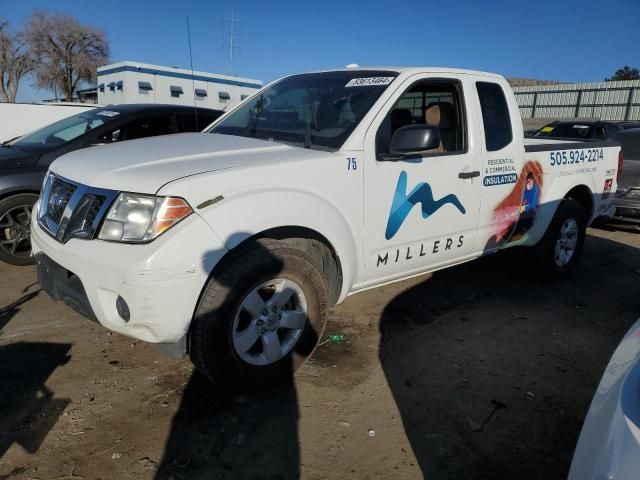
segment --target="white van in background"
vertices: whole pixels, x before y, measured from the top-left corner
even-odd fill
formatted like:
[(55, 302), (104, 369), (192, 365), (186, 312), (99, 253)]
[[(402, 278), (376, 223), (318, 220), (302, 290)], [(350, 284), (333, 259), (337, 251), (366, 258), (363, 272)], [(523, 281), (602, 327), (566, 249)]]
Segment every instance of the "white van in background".
[(65, 102), (59, 103), (0, 103), (0, 143), (4, 143), (60, 120), (82, 112), (93, 109), (101, 105), (93, 104), (89, 104)]

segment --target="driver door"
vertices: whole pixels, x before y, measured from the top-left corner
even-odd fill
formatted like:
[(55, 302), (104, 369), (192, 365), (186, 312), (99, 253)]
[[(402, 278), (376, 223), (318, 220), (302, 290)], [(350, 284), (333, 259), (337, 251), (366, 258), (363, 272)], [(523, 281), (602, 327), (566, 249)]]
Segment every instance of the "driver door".
[[(365, 286), (441, 267), (473, 256), (476, 231), (479, 219), (481, 186), (481, 153), (472, 138), (477, 138), (478, 119), (466, 107), (465, 97), (472, 98), (471, 87), (466, 84), (464, 77), (431, 78), (424, 76), (415, 76), (406, 80), (376, 118), (366, 136), (365, 147), (367, 161), (364, 186), (364, 216)], [(429, 151), (394, 159), (389, 154), (390, 143), (394, 133), (401, 127), (414, 124), (426, 124), (439, 129), (440, 147)]]

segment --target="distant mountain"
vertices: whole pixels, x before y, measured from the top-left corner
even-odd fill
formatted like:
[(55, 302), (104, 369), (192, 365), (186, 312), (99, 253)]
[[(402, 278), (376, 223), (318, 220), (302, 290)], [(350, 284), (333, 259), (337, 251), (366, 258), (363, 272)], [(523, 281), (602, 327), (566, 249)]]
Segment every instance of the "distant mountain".
[(562, 82), (550, 80), (541, 80), (521, 78), (507, 78), (507, 80), (512, 87), (534, 86), (545, 85), (551, 85), (555, 84), (568, 83), (566, 82)]

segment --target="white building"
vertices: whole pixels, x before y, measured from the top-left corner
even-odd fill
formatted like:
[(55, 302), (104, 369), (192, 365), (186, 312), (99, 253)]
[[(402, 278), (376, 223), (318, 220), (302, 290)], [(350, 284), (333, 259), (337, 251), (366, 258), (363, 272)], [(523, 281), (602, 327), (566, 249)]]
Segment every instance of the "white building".
[(242, 100), (262, 87), (262, 81), (258, 80), (196, 71), (178, 68), (124, 61), (97, 68), (98, 103), (104, 105), (130, 103), (151, 103), (193, 105), (195, 96), (195, 106), (216, 109), (224, 109)]

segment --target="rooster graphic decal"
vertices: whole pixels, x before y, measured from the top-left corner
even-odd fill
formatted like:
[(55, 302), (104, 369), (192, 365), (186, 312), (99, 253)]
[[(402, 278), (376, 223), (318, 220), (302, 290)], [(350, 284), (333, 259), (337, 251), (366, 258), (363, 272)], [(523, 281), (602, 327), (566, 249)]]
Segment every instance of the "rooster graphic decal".
[(447, 195), (438, 200), (434, 199), (432, 190), (429, 184), (425, 182), (418, 184), (407, 196), (407, 175), (406, 171), (402, 171), (399, 176), (388, 220), (385, 234), (385, 238), (389, 240), (395, 236), (398, 231), (415, 204), (420, 203), (423, 218), (427, 218), (446, 204), (452, 204), (464, 215), (466, 211), (456, 195), (452, 194)]

